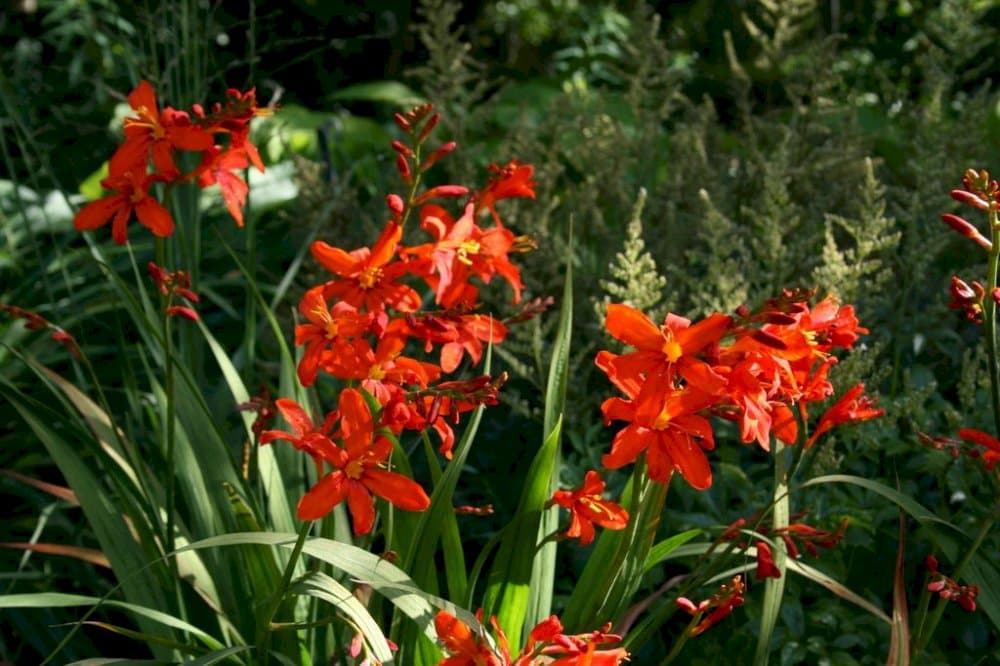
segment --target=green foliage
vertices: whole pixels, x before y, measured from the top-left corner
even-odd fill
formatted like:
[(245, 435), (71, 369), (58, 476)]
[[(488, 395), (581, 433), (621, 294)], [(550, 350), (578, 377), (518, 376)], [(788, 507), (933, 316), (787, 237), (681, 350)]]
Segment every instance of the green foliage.
[(608, 268), (608, 273), (612, 279), (599, 281), (606, 294), (603, 305), (597, 307), (598, 320), (604, 317), (607, 302), (624, 303), (645, 312), (654, 312), (663, 297), (662, 291), (666, 285), (666, 279), (658, 274), (656, 264), (653, 258), (645, 249), (643, 238), (642, 210), (648, 193), (640, 188), (626, 232), (623, 250), (615, 256), (615, 261)]

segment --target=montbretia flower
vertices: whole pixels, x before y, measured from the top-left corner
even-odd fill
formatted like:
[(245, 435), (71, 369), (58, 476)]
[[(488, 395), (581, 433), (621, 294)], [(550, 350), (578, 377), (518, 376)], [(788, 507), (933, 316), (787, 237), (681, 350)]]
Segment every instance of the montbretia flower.
[(983, 322), (983, 302), (985, 295), (985, 288), (977, 281), (973, 281), (970, 285), (957, 276), (951, 276), (950, 291), (952, 299), (948, 304), (949, 308), (963, 310), (967, 319), (978, 324)]
[(720, 591), (709, 599), (696, 604), (683, 596), (676, 600), (677, 607), (694, 616), (702, 617), (707, 611), (712, 611), (706, 616), (691, 630), (690, 636), (697, 636), (716, 624), (732, 612), (735, 607), (741, 605), (744, 601), (743, 593), (745, 586), (740, 576), (735, 576), (729, 584), (720, 585)]
[(961, 439), (981, 446), (986, 451), (979, 451), (977, 448), (972, 450), (976, 452), (974, 456), (970, 450), (969, 454), (972, 457), (981, 457), (986, 467), (987, 471), (991, 471), (1000, 461), (1000, 440), (982, 431), (971, 428), (964, 428), (958, 431), (958, 435)]
[(178, 149), (196, 151), (206, 150), (212, 147), (214, 140), (211, 134), (193, 123), (187, 113), (168, 107), (160, 111), (158, 107), (155, 92), (151, 84), (144, 80), (128, 95), (129, 104), (138, 116), (125, 118), (124, 129), (126, 140), (111, 158), (110, 165), (111, 172), (128, 170), (144, 172), (151, 152), (155, 168), (167, 180), (173, 180), (180, 174), (173, 157), (173, 150)]
[(938, 571), (938, 561), (932, 553), (926, 560), (926, 564), (931, 580), (927, 587), (928, 591), (939, 595), (941, 599), (958, 603), (965, 611), (972, 612), (977, 609), (976, 599), (979, 594), (979, 587), (975, 585), (961, 585), (951, 578)]
[(580, 546), (586, 546), (593, 542), (596, 534), (594, 525), (613, 530), (620, 530), (626, 528), (629, 517), (628, 512), (615, 502), (604, 499), (602, 495), (605, 485), (598, 472), (591, 470), (586, 473), (583, 484), (577, 489), (570, 491), (560, 490), (555, 492), (549, 503), (571, 511), (571, 524), (563, 534), (566, 538), (580, 538)]
[(393, 447), (387, 438), (375, 433), (373, 417), (365, 399), (359, 391), (348, 388), (341, 391), (338, 408), (340, 425), (335, 437), (343, 442), (344, 448), (339, 447), (322, 438), (310, 442), (321, 459), (335, 469), (325, 475), (300, 499), (297, 514), (301, 520), (316, 520), (326, 515), (338, 504), (346, 500), (352, 517), (354, 534), (360, 535), (369, 533), (374, 525), (375, 511), (373, 495), (377, 495), (403, 510), (420, 512), (427, 509), (430, 504), (429, 498), (419, 484), (403, 475), (386, 469)]
[(759, 539), (755, 544), (757, 559), (757, 564), (755, 573), (756, 579), (761, 580), (767, 578), (781, 578), (781, 572), (774, 562), (773, 555), (769, 544)]
[(499, 226), (501, 222), (495, 208), (495, 203), (501, 199), (519, 197), (535, 199), (535, 183), (532, 179), (534, 172), (533, 166), (520, 164), (517, 160), (513, 160), (503, 167), (499, 167), (495, 164), (490, 164), (488, 168), (493, 175), (489, 180), (485, 188), (474, 195), (476, 216), (484, 209), (489, 210), (495, 221)]
[(444, 610), (437, 612), (434, 623), (437, 636), (448, 655), (437, 666), (510, 666), (511, 662), (509, 653), (498, 655), (494, 653), (485, 637), (476, 633), (464, 622)]
[(419, 294), (412, 288), (396, 281), (409, 270), (403, 262), (393, 262), (402, 234), (402, 227), (398, 222), (390, 221), (372, 248), (362, 248), (349, 252), (321, 241), (315, 241), (310, 248), (314, 258), (326, 269), (338, 277), (325, 285), (323, 295), (328, 300), (342, 300), (359, 309), (363, 308), (369, 312), (382, 312), (389, 306), (401, 312), (414, 312), (420, 307), (421, 301)]
[(614, 357), (608, 352), (599, 352), (597, 363), (616, 385), (627, 383), (632, 389), (641, 387), (636, 396), (639, 403), (656, 410), (654, 397), (674, 388), (679, 378), (707, 394), (716, 394), (723, 390), (727, 379), (712, 369), (711, 365), (695, 356), (718, 341), (734, 323), (731, 317), (717, 313), (694, 324), (688, 319), (672, 314), (667, 315), (662, 326), (657, 326), (641, 312), (627, 304), (609, 304), (607, 310), (606, 329), (614, 337), (638, 350)]
[(602, 464), (609, 469), (617, 469), (635, 461), (640, 454), (645, 451), (649, 477), (654, 481), (667, 482), (674, 471), (679, 471), (687, 482), (700, 491), (711, 486), (712, 480), (711, 469), (704, 451), (714, 449), (714, 439), (710, 421), (697, 413), (715, 403), (716, 398), (693, 387), (668, 391), (660, 402), (661, 410), (651, 417), (640, 412), (636, 400), (624, 400), (620, 398), (609, 398), (602, 405), (606, 423), (616, 420), (629, 421), (628, 425), (615, 435), (610, 452), (602, 457)]
[(332, 348), (343, 347), (351, 340), (365, 333), (372, 324), (373, 317), (372, 313), (359, 313), (355, 307), (343, 301), (338, 301), (331, 308), (323, 296), (324, 286), (319, 286), (307, 291), (299, 305), (299, 311), (308, 322), (295, 327), (295, 346), (305, 345), (306, 347), (298, 366), (297, 371), (300, 382), (307, 387), (315, 383), (323, 354)]
[(291, 426), (293, 432), (269, 430), (260, 433), (259, 444), (263, 446), (277, 440), (289, 441), (295, 448), (309, 455), (313, 460), (320, 476), (322, 476), (323, 455), (320, 450), (334, 446), (330, 436), (330, 432), (339, 417), (339, 413), (335, 411), (328, 414), (323, 423), (316, 425), (311, 418), (299, 404), (293, 400), (285, 398), (281, 398), (275, 401), (275, 405), (285, 421)]
[(174, 230), (174, 223), (169, 211), (148, 193), (152, 183), (160, 179), (156, 176), (147, 175), (144, 170), (131, 170), (117, 173), (113, 168), (108, 178), (101, 181), (102, 187), (114, 193), (85, 205), (74, 217), (74, 227), (80, 231), (94, 230), (112, 221), (112, 239), (119, 244), (124, 244), (127, 240), (127, 224), (134, 213), (139, 222), (151, 230), (158, 237), (170, 236)]
[(820, 419), (815, 430), (806, 444), (806, 448), (811, 447), (818, 437), (832, 428), (842, 423), (859, 422), (878, 417), (884, 414), (884, 409), (875, 409), (876, 399), (870, 396), (863, 395), (865, 389), (864, 384), (857, 384), (846, 392)]

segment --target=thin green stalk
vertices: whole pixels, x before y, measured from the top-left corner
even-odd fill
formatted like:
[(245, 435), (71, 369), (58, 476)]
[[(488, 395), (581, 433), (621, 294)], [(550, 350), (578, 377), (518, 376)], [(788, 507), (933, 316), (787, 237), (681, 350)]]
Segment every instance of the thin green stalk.
[(262, 664), (270, 664), (269, 656), (272, 630), (272, 622), (282, 602), (289, 587), (295, 568), (306, 540), (312, 527), (313, 521), (304, 521), (301, 527), (292, 552), (286, 564), (281, 581), (263, 614), (258, 618), (257, 631), (257, 644), (259, 648), (257, 654), (257, 663)]
[[(250, 283), (254, 282), (256, 278), (256, 233), (254, 217), (250, 213), (250, 197), (248, 191), (246, 206), (244, 231), (246, 247), (246, 279), (248, 283), (245, 293), (245, 309), (243, 321), (244, 336), (243, 347), (245, 351), (246, 365), (243, 373), (245, 382), (251, 387), (254, 383), (255, 352), (256, 346), (256, 330), (257, 316), (255, 291)], [(249, 180), (249, 169), (245, 169), (243, 174), (245, 179)]]
[(997, 302), (992, 296), (994, 290), (997, 286), (998, 272), (1000, 265), (1000, 240), (997, 233), (998, 229), (997, 209), (995, 205), (991, 205), (989, 213), (989, 225), (991, 232), (992, 245), (988, 257), (988, 271), (986, 293), (984, 300), (984, 333), (989, 362), (994, 424), (994, 432), (1000, 437), (1000, 362), (998, 362), (996, 317), (997, 313)]
[[(781, 573), (780, 578), (770, 578), (766, 579), (760, 630), (754, 661), (759, 666), (766, 666), (769, 658), (770, 640), (774, 630), (780, 609), (785, 581), (787, 576), (786, 563), (786, 552), (784, 542), (776, 539), (773, 553), (775, 565)], [(773, 530), (776, 534), (788, 526), (790, 510), (790, 501), (788, 489), (789, 466), (784, 444), (775, 437), (772, 444), (774, 459), (774, 499), (772, 517)]]
[[(987, 296), (983, 299), (984, 319), (984, 335), (988, 358), (995, 434), (1000, 435), (1000, 361), (997, 348), (997, 302), (992, 296), (997, 286), (1000, 263), (1000, 239), (998, 235), (1000, 224), (996, 202), (991, 202), (988, 213), (988, 220), (992, 244), (988, 252), (988, 263), (987, 284), (985, 290)], [(938, 602), (926, 631), (923, 626), (930, 602), (930, 594), (921, 597), (920, 621), (913, 656), (914, 662), (932, 638), (948, 604), (944, 602)], [(982, 520), (972, 545), (964, 553), (962, 558), (951, 574), (953, 579), (959, 579), (964, 570), (1000, 517), (1000, 503)]]
[[(994, 526), (1000, 518), (1000, 502), (998, 502), (993, 509), (981, 522), (975, 538), (972, 544), (965, 552), (962, 558), (951, 573), (951, 578), (959, 580), (965, 568), (970, 562)], [(914, 663), (932, 638), (949, 602), (943, 600), (938, 602), (926, 630), (922, 627), (927, 605), (920, 610), (922, 614), (917, 642), (912, 655)]]
[(704, 614), (699, 611), (691, 620), (683, 633), (673, 645), (670, 651), (661, 663), (661, 666), (666, 666), (672, 663), (680, 654), (683, 648), (692, 635), (692, 633)]

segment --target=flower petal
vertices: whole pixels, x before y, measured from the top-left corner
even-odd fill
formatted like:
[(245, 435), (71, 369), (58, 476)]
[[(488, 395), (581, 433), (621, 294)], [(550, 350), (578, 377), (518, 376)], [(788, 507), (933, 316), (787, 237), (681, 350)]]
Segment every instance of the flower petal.
[(168, 210), (164, 207), (152, 197), (147, 196), (135, 204), (136, 215), (141, 223), (152, 231), (157, 237), (165, 237), (171, 235), (174, 230), (174, 223)]
[(325, 516), (338, 504), (343, 501), (346, 495), (345, 481), (346, 477), (342, 471), (338, 470), (325, 476), (302, 497), (298, 506), (297, 515), (300, 520), (316, 520)]
[(92, 202), (83, 207), (75, 216), (74, 223), (75, 228), (80, 231), (92, 230), (104, 226), (120, 207), (128, 204), (122, 195), (115, 194)]
[(401, 474), (372, 468), (367, 468), (361, 480), (372, 492), (390, 502), (399, 508), (409, 511), (424, 511), (429, 507), (430, 501), (422, 487), (417, 483)]
[(354, 535), (361, 535), (369, 533), (372, 529), (375, 517), (374, 504), (374, 499), (363, 484), (357, 481), (348, 480), (346, 484), (348, 505), (352, 518)]

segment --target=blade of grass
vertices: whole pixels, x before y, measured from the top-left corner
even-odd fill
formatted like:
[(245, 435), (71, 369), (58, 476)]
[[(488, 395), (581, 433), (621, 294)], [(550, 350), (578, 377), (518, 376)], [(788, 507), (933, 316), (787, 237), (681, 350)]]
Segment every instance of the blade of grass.
[[(573, 251), (573, 227), (571, 219), (566, 254), (566, 274), (558, 325), (547, 381), (544, 403), (543, 441), (555, 432), (564, 415), (568, 377), (573, 315), (573, 278), (572, 273)], [(525, 627), (533, 627), (551, 614), (555, 577), (557, 546), (556, 541), (547, 541), (540, 547), (533, 561), (530, 586), (530, 594), (524, 623)], [(542, 511), (539, 523), (537, 542), (542, 543), (547, 536), (556, 532), (559, 526), (559, 507), (553, 506)], [(561, 447), (557, 434), (547, 492), (548, 499), (558, 490), (561, 470)]]
[(552, 475), (561, 428), (561, 418), (536, 455), (526, 475), (518, 507), (510, 528), (503, 538), (488, 579), (483, 601), (484, 617), (496, 615), (499, 623), (512, 645), (520, 645), (530, 597), (530, 587), (540, 521), (544, 506), (549, 497), (549, 481)]
[[(71, 446), (47, 424), (54, 421), (40, 418), (39, 406), (33, 404), (16, 388), (0, 379), (0, 393), (16, 410), (42, 443), (79, 499), (82, 509), (114, 571), (122, 582), (126, 598), (136, 604), (150, 608), (168, 608), (167, 600), (157, 579), (149, 570), (134, 578), (125, 576), (141, 569), (145, 563), (145, 556), (121, 517), (121, 511), (104, 489), (96, 476), (77, 453), (79, 447)], [(164, 635), (161, 628), (143, 624), (143, 630), (153, 634)]]
[[(774, 564), (780, 573), (779, 578), (766, 578), (761, 615), (760, 628), (758, 634), (754, 662), (758, 666), (766, 666), (769, 660), (772, 638), (781, 607), (785, 583), (787, 579), (786, 573), (787, 551), (783, 541), (778, 540), (772, 547)], [(772, 526), (776, 534), (788, 526), (790, 511), (790, 499), (788, 487), (789, 475), (789, 466), (787, 446), (777, 438), (773, 438), (772, 447), (774, 463), (774, 480), (772, 510)]]
[(893, 584), (893, 606), (891, 639), (889, 651), (887, 658), (887, 666), (908, 666), (910, 662), (910, 639), (908, 609), (905, 575), (905, 554), (906, 522), (905, 513), (900, 509), (899, 516), (899, 538)]
[(385, 636), (374, 619), (365, 607), (348, 589), (329, 576), (321, 572), (310, 572), (306, 577), (295, 582), (290, 589), (291, 593), (313, 596), (330, 604), (349, 618), (371, 647), (375, 658), (384, 664), (393, 663), (393, 655)]

